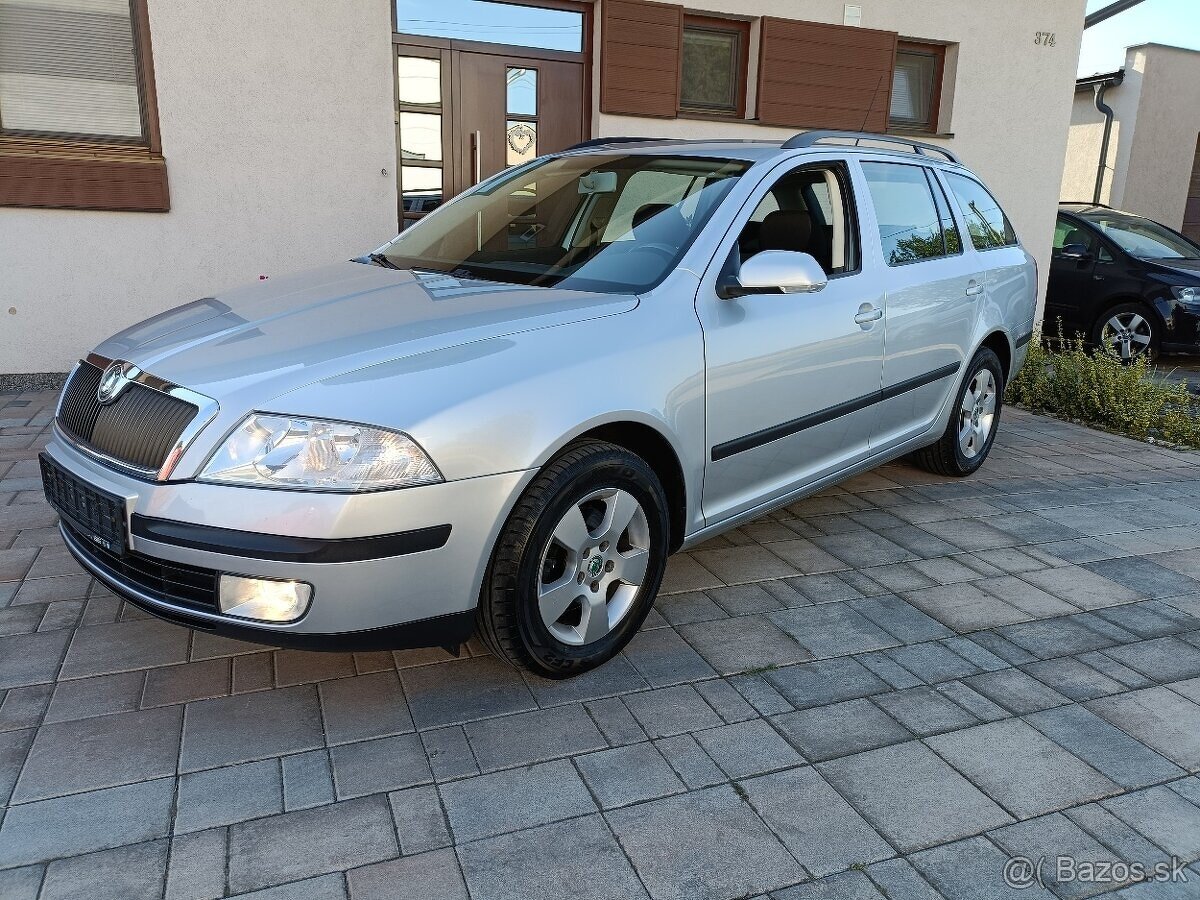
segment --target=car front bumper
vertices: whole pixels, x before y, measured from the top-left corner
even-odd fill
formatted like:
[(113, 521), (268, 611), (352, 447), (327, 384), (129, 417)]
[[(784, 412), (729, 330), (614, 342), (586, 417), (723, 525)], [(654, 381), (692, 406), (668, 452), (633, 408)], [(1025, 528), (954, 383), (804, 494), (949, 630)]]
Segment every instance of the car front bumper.
[[(314, 649), (376, 649), (459, 644), (469, 636), (483, 576), (498, 530), (532, 473), (514, 472), (406, 489), (353, 494), (251, 488), (187, 482), (152, 483), (118, 472), (79, 452), (57, 431), (44, 452), (49, 461), (90, 487), (118, 499), (127, 537), (124, 553), (94, 544), (65, 516), (60, 527), (69, 551), (106, 587), (146, 611), (179, 624), (266, 644)], [(215, 602), (220, 574), (311, 584), (312, 600), (301, 618), (285, 623), (256, 621), (222, 614)], [(205, 600), (211, 583), (212, 603)]]

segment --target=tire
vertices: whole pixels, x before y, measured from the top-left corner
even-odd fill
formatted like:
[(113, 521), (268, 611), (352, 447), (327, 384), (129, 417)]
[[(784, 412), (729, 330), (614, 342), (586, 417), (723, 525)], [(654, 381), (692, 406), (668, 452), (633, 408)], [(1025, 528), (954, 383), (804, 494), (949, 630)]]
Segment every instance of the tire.
[[(485, 575), (477, 616), (478, 634), (497, 657), (551, 679), (569, 678), (599, 666), (620, 651), (635, 634), (649, 612), (662, 581), (669, 549), (669, 520), (666, 493), (652, 468), (640, 457), (617, 445), (594, 440), (571, 444), (539, 474), (522, 495), (501, 532)], [(628, 513), (628, 525), (620, 524)]]
[(1157, 358), (1161, 345), (1162, 329), (1158, 316), (1145, 304), (1133, 302), (1118, 305), (1102, 313), (1093, 326), (1091, 334), (1092, 344), (1101, 351), (1129, 362), (1143, 355), (1152, 360)]
[[(982, 346), (977, 352), (969, 365), (955, 398), (951, 416), (945, 432), (937, 442), (916, 452), (911, 458), (917, 465), (935, 474), (953, 477), (967, 477), (980, 468), (990, 452), (1000, 420), (1005, 382), (1002, 366), (996, 354), (988, 348)], [(984, 389), (977, 403), (967, 403), (968, 390), (973, 392), (979, 388)], [(965, 431), (968, 421), (972, 423), (973, 435), (967, 435)], [(990, 390), (987, 384), (990, 375)]]

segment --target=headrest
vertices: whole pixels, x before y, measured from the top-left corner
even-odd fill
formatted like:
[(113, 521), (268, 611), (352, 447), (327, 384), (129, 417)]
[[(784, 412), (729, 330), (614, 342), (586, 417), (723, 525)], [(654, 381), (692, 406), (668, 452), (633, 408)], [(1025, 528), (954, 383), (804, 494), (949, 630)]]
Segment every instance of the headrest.
[(809, 213), (804, 210), (777, 210), (767, 214), (760, 227), (759, 243), (762, 250), (780, 250), (808, 252), (812, 230), (812, 222)]

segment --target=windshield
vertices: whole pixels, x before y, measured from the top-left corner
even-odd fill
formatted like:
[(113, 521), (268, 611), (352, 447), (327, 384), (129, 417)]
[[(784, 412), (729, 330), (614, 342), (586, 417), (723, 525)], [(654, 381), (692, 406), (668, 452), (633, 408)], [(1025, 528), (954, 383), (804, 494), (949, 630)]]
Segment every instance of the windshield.
[(1132, 255), (1140, 258), (1157, 259), (1181, 258), (1194, 259), (1200, 258), (1200, 247), (1173, 231), (1150, 220), (1116, 214), (1095, 214), (1086, 217), (1120, 247)]
[(380, 251), (393, 265), (511, 283), (608, 292), (639, 292), (653, 287), (671, 271), (736, 180), (750, 165), (744, 161), (680, 156), (589, 154), (544, 160), (496, 177), (404, 231)]

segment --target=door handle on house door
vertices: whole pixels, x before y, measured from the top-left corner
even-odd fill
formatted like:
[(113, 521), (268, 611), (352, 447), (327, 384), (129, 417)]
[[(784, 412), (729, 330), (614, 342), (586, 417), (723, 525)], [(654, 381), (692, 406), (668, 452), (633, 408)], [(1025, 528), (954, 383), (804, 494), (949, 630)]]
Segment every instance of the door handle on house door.
[(472, 185), (478, 184), (481, 179), (481, 131), (477, 130), (472, 133), (471, 140), (472, 166), (472, 174), (473, 178)]
[(984, 286), (982, 282), (973, 278), (966, 284), (965, 293), (968, 296), (976, 296), (982, 293), (984, 289)]
[(875, 321), (879, 320), (884, 315), (883, 310), (868, 303), (865, 303), (860, 306), (859, 311), (854, 318), (854, 322), (862, 326), (866, 326)]

